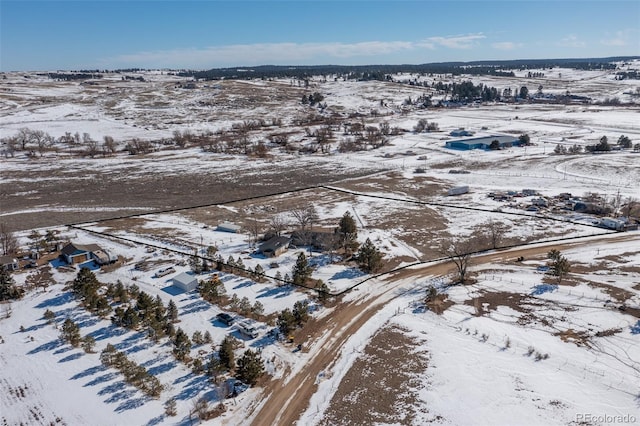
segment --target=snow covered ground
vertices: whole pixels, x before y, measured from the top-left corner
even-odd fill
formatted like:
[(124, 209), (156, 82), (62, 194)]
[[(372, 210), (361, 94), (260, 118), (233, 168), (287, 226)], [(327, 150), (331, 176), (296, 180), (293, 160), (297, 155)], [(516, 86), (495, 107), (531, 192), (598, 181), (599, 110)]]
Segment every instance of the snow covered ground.
[[(246, 267), (261, 266), (269, 277), (290, 273), (301, 248), (293, 248), (274, 260), (255, 255), (246, 227), (254, 217), (265, 227), (274, 214), (281, 214), (295, 229), (291, 210), (310, 201), (318, 207), (318, 227), (331, 231), (346, 210), (357, 220), (360, 243), (370, 237), (387, 259), (401, 265), (434, 258), (435, 248), (444, 237), (470, 235), (493, 219), (506, 225), (508, 241), (541, 240), (561, 236), (584, 236), (610, 232), (590, 225), (593, 217), (562, 214), (573, 222), (558, 221), (556, 212), (524, 212), (532, 197), (509, 203), (494, 201), (488, 193), (532, 188), (548, 199), (566, 191), (578, 197), (592, 192), (624, 203), (640, 199), (640, 154), (627, 150), (598, 155), (552, 155), (555, 146), (592, 145), (605, 135), (613, 145), (622, 134), (640, 143), (639, 108), (588, 105), (496, 104), (447, 109), (403, 109), (404, 99), (426, 93), (420, 88), (399, 83), (324, 81), (312, 78), (310, 90), (323, 92), (330, 111), (346, 115), (358, 113), (371, 126), (384, 122), (408, 130), (378, 149), (340, 154), (334, 142), (329, 154), (302, 155), (275, 148), (267, 159), (204, 152), (198, 147), (164, 149), (144, 156), (78, 157), (63, 150), (29, 158), (23, 153), (0, 160), (0, 219), (19, 221), (26, 214), (73, 213), (77, 228), (59, 228), (65, 238), (81, 244), (96, 243), (126, 260), (120, 268), (96, 274), (101, 282), (121, 281), (179, 306), (180, 326), (188, 333), (209, 331), (216, 345), (229, 333), (240, 339), (246, 347), (260, 348), (270, 375), (288, 380), (320, 351), (328, 333), (310, 345), (310, 352), (299, 352), (266, 336), (271, 325), (260, 323), (260, 337), (251, 340), (213, 320), (221, 308), (171, 286), (170, 278), (187, 269), (191, 250), (215, 245), (224, 259), (240, 257)], [(535, 259), (516, 264), (494, 263), (477, 270), (478, 283), (444, 290), (455, 304), (439, 316), (418, 306), (427, 284), (443, 282), (442, 277), (425, 277), (404, 282), (384, 282), (384, 277), (364, 284), (345, 296), (344, 302), (378, 295), (381, 283), (397, 287), (378, 314), (348, 340), (332, 371), (327, 371), (299, 424), (318, 423), (342, 378), (376, 332), (385, 324), (399, 325), (429, 356), (429, 368), (420, 374), (419, 423), (437, 421), (452, 424), (581, 424), (577, 414), (640, 416), (638, 402), (640, 344), (637, 318), (616, 308), (623, 302), (612, 295), (620, 289), (628, 306), (637, 310), (640, 303), (639, 244), (637, 230), (627, 242), (570, 250), (565, 253), (580, 268), (566, 285), (547, 284), (538, 268), (545, 259)], [(63, 287), (76, 273), (52, 268), (54, 284), (0, 308), (0, 418), (4, 424), (188, 424), (193, 401), (203, 394), (213, 401), (217, 399), (208, 381), (174, 359), (167, 341), (153, 344), (139, 332), (123, 330), (86, 313)], [(194, 91), (178, 87), (186, 80), (157, 72), (143, 73), (146, 83), (107, 78), (94, 85), (54, 82), (44, 77), (13, 74), (0, 83), (0, 138), (8, 137), (25, 126), (58, 137), (67, 132), (87, 132), (97, 141), (110, 134), (119, 142), (135, 137), (147, 140), (171, 138), (174, 131), (215, 131), (252, 118), (285, 118), (283, 128), (296, 143), (309, 144), (304, 130), (293, 121), (314, 111), (298, 102), (304, 91), (284, 81), (202, 83)], [(107, 176), (121, 188), (142, 178), (184, 177), (191, 179), (228, 172), (238, 183), (245, 177), (261, 178), (302, 166), (324, 170), (327, 175), (342, 169), (370, 174), (301, 193), (175, 212), (153, 213), (159, 208), (129, 202), (114, 205), (88, 196), (86, 204), (60, 204), (50, 186), (65, 180), (99, 186), (93, 176)], [(529, 79), (519, 70), (514, 78), (457, 76), (503, 89), (542, 84), (545, 91), (637, 102), (634, 81), (615, 81), (610, 73), (556, 69), (544, 79)], [(220, 275), (228, 294), (263, 303), (268, 316), (314, 295), (270, 280), (262, 283), (229, 274)], [(110, 342), (158, 377), (165, 388), (160, 399), (150, 399), (122, 381), (120, 373), (100, 366), (99, 353)], [(482, 134), (530, 134), (532, 146), (491, 151), (460, 151), (444, 148), (450, 131), (461, 127)], [(343, 291), (370, 277), (352, 264), (331, 261), (333, 256), (313, 252), (314, 278), (321, 279), (334, 291)], [(97, 342), (94, 355), (59, 342), (59, 331), (42, 317), (47, 308), (55, 312), (57, 327), (69, 316), (80, 324), (82, 335), (93, 335)], [(260, 390), (252, 388), (227, 405), (228, 412), (210, 424), (239, 424), (254, 407)], [(85, 215), (96, 212), (117, 217), (119, 212), (150, 214), (120, 221), (89, 221)], [(214, 230), (221, 219), (245, 224), (244, 233), (232, 234)], [(440, 131), (416, 134), (410, 131), (421, 117), (438, 123)], [(521, 305), (495, 303), (486, 295), (512, 293), (523, 300)], [(174, 396), (178, 403), (176, 417), (165, 417), (163, 403)], [(468, 185), (471, 192), (457, 197), (446, 197), (447, 188)], [(330, 317), (332, 310), (313, 303), (315, 317)], [(176, 273), (155, 279), (155, 271), (172, 265)], [(13, 274), (20, 285), (36, 272)], [(212, 352), (206, 344), (191, 351), (194, 356)], [(267, 138), (267, 129), (253, 134), (255, 140)], [(147, 271), (134, 268), (140, 261), (152, 265)], [(23, 231), (20, 242), (28, 246), (28, 231)], [(204, 196), (218, 188), (201, 188)], [(213, 271), (197, 276), (204, 281)], [(36, 206), (22, 203), (35, 198)]]

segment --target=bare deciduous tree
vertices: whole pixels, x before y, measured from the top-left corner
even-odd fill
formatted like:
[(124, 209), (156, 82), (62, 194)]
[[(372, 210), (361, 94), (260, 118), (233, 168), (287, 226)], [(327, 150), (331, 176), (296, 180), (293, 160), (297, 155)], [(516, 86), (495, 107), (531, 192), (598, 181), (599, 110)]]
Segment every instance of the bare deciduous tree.
[(3, 222), (4, 223), (0, 223), (0, 248), (3, 255), (11, 255), (17, 253), (18, 248), (18, 244), (17, 239), (14, 234), (9, 228), (7, 224)]
[(485, 229), (485, 236), (487, 240), (489, 247), (495, 249), (500, 247), (506, 231), (506, 226), (499, 222), (492, 220), (484, 225)]
[(282, 232), (286, 229), (287, 225), (287, 221), (283, 215), (279, 213), (274, 215), (271, 219), (269, 224), (270, 226), (271, 231), (277, 235), (278, 236), (280, 236)]
[(478, 246), (478, 241), (476, 238), (456, 239), (451, 238), (443, 241), (440, 249), (440, 253), (450, 259), (455, 265), (457, 277), (455, 283), (458, 284), (464, 284), (468, 277), (468, 267), (470, 266), (472, 253), (476, 251)]

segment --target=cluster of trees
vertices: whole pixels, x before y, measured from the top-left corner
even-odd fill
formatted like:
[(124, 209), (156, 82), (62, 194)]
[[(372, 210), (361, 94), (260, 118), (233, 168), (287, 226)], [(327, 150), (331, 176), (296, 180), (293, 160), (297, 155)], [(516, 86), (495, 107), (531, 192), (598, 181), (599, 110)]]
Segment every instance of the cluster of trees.
[(109, 301), (105, 295), (99, 294), (98, 290), (103, 286), (97, 279), (94, 273), (87, 268), (81, 268), (76, 277), (71, 284), (71, 290), (74, 296), (79, 299), (84, 308), (102, 318), (106, 317), (112, 310)]
[(141, 390), (145, 395), (156, 398), (159, 397), (163, 389), (163, 387), (157, 378), (148, 372), (144, 367), (137, 364), (133, 361), (127, 358), (126, 354), (117, 350), (112, 344), (107, 344), (106, 348), (100, 353), (100, 360), (103, 365), (117, 369), (123, 374), (125, 382)]
[(259, 301), (257, 301), (252, 305), (249, 300), (245, 295), (240, 299), (235, 292), (231, 297), (229, 301), (228, 308), (233, 311), (237, 312), (244, 316), (250, 316), (259, 317), (264, 314), (264, 305)]
[[(86, 268), (82, 268), (71, 284), (71, 290), (75, 297), (80, 300), (83, 306), (88, 310), (101, 317), (105, 317), (113, 311), (111, 322), (115, 325), (133, 330), (144, 328), (151, 339), (156, 342), (161, 338), (167, 336), (174, 336), (176, 332), (173, 325), (178, 319), (178, 310), (176, 304), (171, 300), (166, 307), (158, 295), (155, 299), (145, 292), (139, 290), (137, 286), (126, 287), (119, 281), (115, 284), (104, 285), (98, 281), (94, 273)], [(113, 310), (110, 301), (119, 305)], [(99, 290), (106, 287), (105, 291), (101, 292)]]
[(203, 367), (201, 372), (217, 381), (220, 374), (227, 372), (233, 374), (234, 372), (239, 380), (250, 385), (254, 385), (257, 381), (265, 372), (264, 363), (259, 352), (250, 349), (246, 350), (240, 358), (236, 361), (234, 350), (240, 345), (238, 341), (227, 334), (223, 340), (217, 350), (211, 355), (206, 363)]
[(112, 324), (134, 330), (142, 328), (146, 331), (148, 336), (152, 341), (157, 342), (163, 337), (167, 336), (171, 337), (175, 336), (176, 331), (173, 324), (178, 320), (178, 309), (174, 302), (170, 301), (166, 308), (158, 295), (155, 299), (143, 291), (136, 290), (132, 292), (130, 287), (129, 292), (131, 296), (131, 300), (135, 300), (135, 304), (131, 303), (116, 307), (111, 318)]
[(303, 105), (307, 105), (313, 106), (321, 102), (325, 99), (323, 95), (322, 94), (318, 92), (313, 92), (315, 93), (308, 95), (310, 96), (304, 95), (303, 94), (302, 100), (303, 101), (301, 101)]
[[(606, 136), (602, 136), (597, 144), (584, 146), (584, 151), (589, 152), (610, 152), (613, 148)], [(579, 154), (583, 152), (583, 147), (576, 144), (567, 148), (566, 146), (558, 144), (554, 149), (554, 153), (559, 155), (572, 154)], [(622, 149), (628, 149), (632, 148), (636, 151), (640, 151), (640, 143), (634, 145), (629, 137), (623, 135), (619, 137), (616, 145)]]
[[(37, 153), (42, 157), (47, 151), (57, 150), (55, 144), (63, 144), (76, 149), (80, 154), (92, 157), (99, 155), (106, 156), (111, 155), (117, 152), (118, 145), (112, 136), (104, 136), (102, 142), (93, 139), (90, 134), (85, 132), (82, 135), (78, 132), (73, 134), (68, 132), (56, 139), (48, 133), (41, 130), (34, 130), (27, 128), (22, 128), (14, 135), (2, 138), (7, 147), (3, 155), (8, 156), (14, 157), (16, 152), (23, 151), (34, 157)], [(135, 139), (127, 143), (127, 150), (130, 152), (137, 150), (141, 152), (146, 149), (149, 153), (152, 149), (151, 142)]]
[(466, 81), (459, 83), (444, 83), (440, 81), (433, 85), (433, 88), (439, 91), (449, 95), (452, 101), (460, 102), (485, 101), (495, 101), (500, 100), (500, 92), (494, 87), (485, 86), (481, 83), (476, 86), (470, 81)]
[(434, 131), (438, 131), (439, 127), (437, 123), (435, 122), (428, 122), (428, 120), (424, 118), (420, 119), (419, 119), (418, 123), (414, 126), (413, 131), (415, 133), (429, 132)]
[(290, 334), (294, 330), (299, 327), (302, 327), (308, 320), (310, 316), (308, 310), (309, 305), (307, 301), (299, 301), (294, 303), (293, 310), (287, 308), (278, 315), (276, 323), (281, 333), (286, 336)]

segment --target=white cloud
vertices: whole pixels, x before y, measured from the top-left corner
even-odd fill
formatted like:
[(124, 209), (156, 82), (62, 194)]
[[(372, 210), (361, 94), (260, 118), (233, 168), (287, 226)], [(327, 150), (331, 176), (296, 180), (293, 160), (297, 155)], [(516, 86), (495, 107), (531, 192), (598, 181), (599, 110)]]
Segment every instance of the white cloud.
[(435, 45), (438, 45), (454, 49), (468, 49), (473, 46), (475, 41), (480, 40), (486, 38), (483, 34), (474, 34), (453, 36), (439, 37), (431, 37), (426, 40), (427, 43), (431, 43)]
[(521, 43), (518, 43), (506, 41), (504, 42), (498, 42), (492, 43), (492, 47), (499, 50), (513, 50), (519, 48), (523, 46)]
[(401, 41), (384, 42), (380, 41), (371, 41), (356, 43), (274, 43), (244, 44), (195, 48), (142, 52), (122, 55), (104, 60), (105, 63), (143, 64), (148, 67), (195, 67), (273, 64), (300, 64), (316, 59), (325, 62), (333, 58), (341, 59), (389, 54), (428, 47), (420, 43)]
[(375, 61), (382, 56), (395, 55), (427, 49), (433, 50), (440, 46), (455, 49), (467, 49), (472, 47), (476, 41), (486, 38), (482, 33), (456, 36), (434, 37), (418, 41), (370, 41), (354, 43), (333, 42), (329, 43), (266, 43), (213, 46), (201, 48), (188, 48), (158, 51), (146, 51), (105, 58), (101, 61), (101, 67), (136, 66), (151, 68), (203, 68), (233, 66), (249, 66), (269, 64), (322, 64), (335, 62), (350, 63), (362, 62), (363, 58), (371, 58)]
[(556, 44), (563, 47), (582, 48), (586, 47), (586, 43), (583, 41), (579, 40), (576, 36), (572, 34), (564, 38)]
[(633, 30), (627, 29), (625, 30), (617, 31), (614, 35), (606, 34), (606, 38), (601, 40), (601, 44), (608, 46), (627, 46), (630, 44), (630, 40)]

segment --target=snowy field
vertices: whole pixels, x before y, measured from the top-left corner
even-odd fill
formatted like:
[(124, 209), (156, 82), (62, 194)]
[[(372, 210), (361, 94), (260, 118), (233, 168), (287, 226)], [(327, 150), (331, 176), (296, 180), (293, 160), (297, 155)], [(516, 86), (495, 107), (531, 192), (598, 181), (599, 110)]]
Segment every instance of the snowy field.
[[(406, 99), (429, 94), (435, 102), (447, 95), (396, 81), (422, 81), (430, 76), (398, 75), (395, 82), (362, 82), (312, 78), (307, 89), (290, 80), (198, 82), (193, 90), (182, 87), (189, 80), (160, 72), (130, 73), (144, 82), (110, 76), (85, 84), (55, 81), (41, 75), (10, 73), (0, 83), (0, 138), (10, 137), (23, 128), (46, 131), (56, 139), (68, 132), (88, 133), (95, 142), (112, 135), (119, 149), (112, 155), (82, 156), (83, 144), (56, 144), (42, 152), (9, 152), (0, 145), (0, 222), (11, 223), (24, 247), (30, 246), (30, 229), (59, 231), (60, 238), (79, 244), (96, 244), (122, 258), (118, 267), (95, 271), (100, 282), (133, 285), (163, 301), (177, 303), (181, 328), (188, 334), (209, 331), (216, 346), (229, 334), (241, 341), (236, 357), (247, 348), (260, 349), (271, 382), (289, 383), (320, 357), (348, 324), (331, 324), (333, 315), (348, 304), (382, 303), (381, 308), (345, 341), (332, 363), (315, 379), (313, 396), (299, 407), (299, 425), (330, 423), (333, 400), (345, 376), (383, 327), (394, 327), (413, 342), (416, 353), (427, 353), (428, 367), (415, 373), (409, 390), (414, 396), (412, 421), (391, 418), (381, 423), (596, 425), (608, 423), (576, 417), (581, 414), (640, 417), (638, 397), (640, 378), (640, 231), (617, 234), (596, 225), (598, 217), (560, 209), (528, 210), (539, 197), (550, 202), (565, 193), (615, 206), (619, 215), (640, 199), (640, 153), (628, 148), (603, 154), (555, 155), (555, 148), (594, 145), (605, 135), (613, 146), (623, 134), (640, 144), (638, 80), (615, 80), (611, 72), (555, 69), (533, 79), (518, 69), (515, 77), (438, 76), (443, 82), (472, 80), (501, 90), (528, 85), (532, 93), (541, 84), (545, 93), (585, 95), (598, 102), (616, 96), (625, 106), (538, 104), (481, 104), (455, 108), (423, 108), (406, 105)], [(194, 401), (203, 396), (215, 404), (219, 399), (208, 378), (173, 358), (171, 342), (152, 343), (143, 333), (118, 327), (83, 310), (65, 287), (78, 273), (52, 263), (50, 286), (28, 292), (22, 300), (0, 305), (0, 418), (3, 424), (130, 425), (189, 424)], [(447, 288), (448, 274), (392, 279), (384, 275), (375, 279), (337, 254), (293, 247), (273, 260), (257, 254), (250, 228), (255, 225), (263, 235), (278, 217), (287, 233), (297, 229), (294, 210), (311, 203), (317, 210), (313, 229), (332, 233), (345, 211), (355, 218), (360, 244), (368, 238), (381, 250), (388, 269), (439, 258), (441, 242), (478, 234), (494, 221), (504, 226), (503, 244), (537, 243), (551, 239), (595, 236), (589, 242), (562, 250), (574, 267), (563, 283), (554, 283), (540, 269), (547, 261), (541, 254), (517, 263), (506, 257), (472, 267), (477, 283)], [(219, 273), (227, 295), (265, 306), (257, 338), (248, 338), (214, 319), (228, 308), (204, 301), (196, 292), (185, 293), (172, 285), (171, 278), (190, 270), (189, 259), (195, 248), (201, 256), (207, 246), (215, 246), (223, 259), (241, 259), (246, 268), (262, 267), (267, 278), (262, 282), (229, 273)], [(248, 132), (248, 142), (255, 145), (281, 133), (288, 134), (289, 148), (268, 142), (268, 156), (206, 152), (194, 142), (180, 148), (170, 142), (176, 132), (214, 132), (260, 118), (283, 121)], [(400, 131), (379, 148), (341, 153), (338, 144), (352, 137), (337, 123), (327, 152), (304, 153), (324, 125), (307, 120), (315, 114), (376, 127), (385, 122)], [(109, 342), (158, 378), (164, 387), (159, 399), (150, 398), (124, 382), (121, 374), (100, 364), (99, 355)], [(305, 330), (304, 351), (269, 336), (277, 313), (301, 301), (310, 301), (313, 320), (328, 328)], [(445, 148), (451, 132), (463, 127), (479, 136), (529, 134), (532, 145), (495, 150), (462, 151)], [(356, 289), (323, 307), (314, 292), (281, 284), (272, 278), (290, 273), (301, 252), (310, 256), (314, 279), (321, 279), (333, 293)], [(227, 412), (206, 424), (253, 424), (272, 396), (257, 386), (226, 402)], [(97, 341), (93, 354), (60, 342), (60, 325), (69, 317)], [(435, 284), (452, 304), (440, 316), (424, 308), (425, 287)], [(145, 155), (129, 155), (121, 149), (133, 138), (152, 142), (155, 150)], [(303, 106), (299, 98), (317, 91), (325, 95), (326, 109)], [(20, 286), (34, 279), (40, 270), (21, 270), (12, 275)], [(526, 189), (536, 190), (536, 196), (517, 195), (503, 202), (488, 196), (493, 193), (518, 193)], [(421, 118), (438, 124), (439, 130), (419, 133), (411, 131)], [(191, 356), (205, 358), (213, 352), (210, 344), (192, 347)], [(225, 220), (243, 226), (238, 234), (215, 230)], [(178, 404), (176, 417), (164, 415), (164, 403), (174, 397)], [(367, 385), (364, 379), (345, 404), (355, 404)], [(452, 198), (447, 190), (468, 185), (469, 192)], [(243, 198), (310, 187), (302, 191), (252, 199)], [(195, 276), (203, 282), (219, 271), (211, 270)], [(154, 274), (169, 266), (175, 271), (159, 279)], [(47, 309), (55, 313), (54, 325), (42, 317)]]

